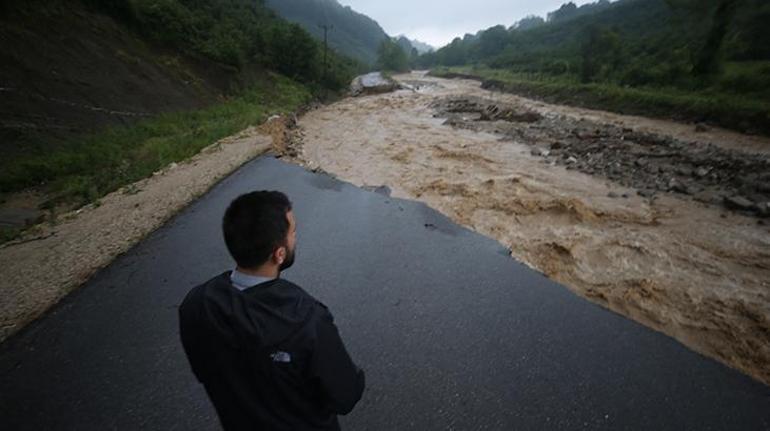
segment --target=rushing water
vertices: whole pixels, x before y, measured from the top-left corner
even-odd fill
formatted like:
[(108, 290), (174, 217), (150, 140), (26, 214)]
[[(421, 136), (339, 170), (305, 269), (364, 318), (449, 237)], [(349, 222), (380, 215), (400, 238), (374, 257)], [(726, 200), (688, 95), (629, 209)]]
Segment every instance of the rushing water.
[[(398, 77), (409, 89), (381, 95), (346, 99), (306, 114), (300, 122), (303, 138), (297, 162), (321, 168), (345, 180), (363, 186), (387, 185), (397, 197), (422, 200), (460, 223), (509, 245), (513, 256), (559, 281), (580, 295), (674, 337), (690, 347), (770, 383), (770, 231), (754, 219), (666, 193), (651, 201), (607, 180), (550, 164), (531, 154), (531, 142), (523, 143), (484, 131), (461, 130), (447, 126), (430, 105), (439, 98), (459, 95), (482, 96), (536, 111), (550, 118), (575, 117), (599, 124), (614, 124), (650, 133), (659, 133), (743, 151), (766, 152), (770, 147), (768, 140), (717, 130), (695, 136), (691, 126), (662, 121), (552, 105), (483, 90), (476, 81), (433, 79), (417, 73)], [(542, 130), (543, 141), (548, 144), (549, 130)]]

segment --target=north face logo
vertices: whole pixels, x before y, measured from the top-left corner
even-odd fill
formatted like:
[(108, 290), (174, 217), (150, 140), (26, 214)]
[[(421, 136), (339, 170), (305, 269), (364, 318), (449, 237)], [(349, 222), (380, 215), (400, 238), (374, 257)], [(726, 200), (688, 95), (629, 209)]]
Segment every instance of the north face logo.
[(291, 355), (287, 352), (281, 351), (277, 351), (269, 355), (274, 362), (289, 363), (291, 362)]

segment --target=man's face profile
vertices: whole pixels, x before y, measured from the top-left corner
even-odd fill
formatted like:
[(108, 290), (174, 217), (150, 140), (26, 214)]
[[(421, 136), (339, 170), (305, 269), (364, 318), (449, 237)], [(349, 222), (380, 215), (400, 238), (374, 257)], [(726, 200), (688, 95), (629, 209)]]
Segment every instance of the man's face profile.
[(286, 249), (286, 255), (283, 261), (279, 267), (279, 272), (289, 268), (293, 265), (295, 259), (296, 237), (296, 221), (294, 217), (293, 211), (287, 211), (287, 217), (289, 224), (285, 247)]

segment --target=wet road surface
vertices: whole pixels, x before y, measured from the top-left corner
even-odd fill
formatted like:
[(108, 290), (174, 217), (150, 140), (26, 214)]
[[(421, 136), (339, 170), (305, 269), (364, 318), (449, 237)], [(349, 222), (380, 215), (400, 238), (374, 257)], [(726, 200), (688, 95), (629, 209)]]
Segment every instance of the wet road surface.
[(0, 425), (7, 430), (71, 429), (84, 430), (126, 429), (195, 430), (219, 429), (216, 414), (191, 373), (178, 340), (177, 306), (189, 288), (232, 266), (218, 229), (225, 206), (237, 195), (255, 189), (279, 189), (293, 200), (298, 222), (297, 263), (283, 276), (301, 285), (331, 308), (352, 356), (367, 372), (367, 391), (355, 411), (340, 421), (346, 430), (681, 429), (727, 429), (758, 430), (770, 428), (770, 388), (685, 348), (674, 340), (585, 301), (509, 257), (501, 244), (460, 227), (421, 203), (393, 199), (266, 157), (251, 161), (60, 303), (53, 311), (0, 346)]

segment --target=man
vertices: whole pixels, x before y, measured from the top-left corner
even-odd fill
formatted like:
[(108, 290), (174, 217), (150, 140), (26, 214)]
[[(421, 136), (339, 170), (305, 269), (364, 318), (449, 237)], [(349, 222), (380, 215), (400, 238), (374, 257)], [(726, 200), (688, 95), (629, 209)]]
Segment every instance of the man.
[(281, 192), (257, 191), (240, 196), (231, 203), (222, 219), (225, 244), (238, 266), (232, 271), (227, 271), (192, 289), (179, 308), (181, 339), (193, 372), (205, 388), (216, 409), (225, 430), (340, 430), (336, 415), (349, 413), (361, 397), (364, 389), (364, 372), (355, 366), (344, 346), (329, 310), (300, 287), (280, 277), (281, 271), (290, 267), (295, 257), (296, 225), (290, 201)]

